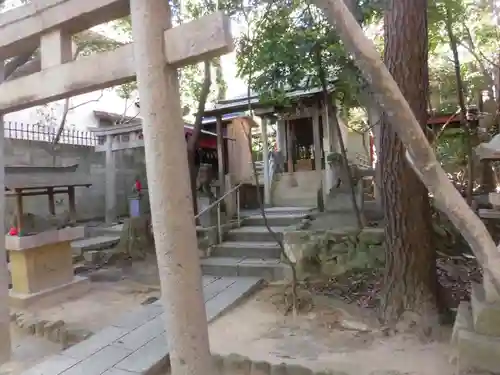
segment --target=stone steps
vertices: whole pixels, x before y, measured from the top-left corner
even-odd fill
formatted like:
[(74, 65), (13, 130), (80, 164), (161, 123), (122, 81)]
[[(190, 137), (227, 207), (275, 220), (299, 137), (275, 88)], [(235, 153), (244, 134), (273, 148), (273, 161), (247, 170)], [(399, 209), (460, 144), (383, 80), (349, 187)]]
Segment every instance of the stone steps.
[(120, 239), (120, 235), (100, 235), (102, 236), (91, 237), (80, 240), (72, 241), (71, 246), (75, 255), (80, 255), (85, 252), (92, 251), (97, 251), (102, 250), (109, 249), (117, 245)]
[(215, 246), (211, 254), (215, 257), (228, 257), (241, 258), (246, 257), (267, 259), (280, 258), (281, 252), (279, 245), (275, 242), (258, 242), (254, 241), (250, 242), (234, 241), (227, 241)]
[(204, 275), (214, 276), (229, 277), (241, 276), (244, 277), (259, 277), (269, 281), (281, 280), (286, 277), (288, 266), (283, 263), (278, 259), (269, 258), (265, 259), (245, 257), (209, 257), (201, 260), (202, 271)]
[(108, 226), (104, 226), (100, 225), (100, 226), (87, 227), (86, 230), (86, 237), (112, 236), (118, 236), (120, 235), (123, 228), (123, 224), (115, 224), (117, 225)]
[[(203, 275), (220, 276), (242, 276), (259, 277), (270, 281), (281, 280), (287, 277), (289, 267), (281, 261), (281, 250), (275, 238), (264, 225), (264, 220), (259, 210), (242, 211), (243, 218), (242, 227), (231, 229), (225, 236), (225, 241), (212, 249), (211, 257), (201, 260)], [(291, 226), (298, 223), (310, 213), (313, 209), (309, 207), (291, 207), (274, 207), (265, 209), (267, 221), (280, 240), (285, 230)]]
[[(276, 213), (266, 213), (266, 217), (268, 225), (276, 227), (283, 226), (289, 226), (301, 221), (309, 215), (306, 213), (301, 212), (293, 213), (284, 213), (278, 212)], [(253, 215), (246, 218), (244, 224), (250, 226), (264, 226), (265, 222), (263, 216), (259, 214)]]
[[(263, 226), (244, 226), (242, 227), (233, 229), (228, 232), (225, 239), (226, 241), (249, 242), (275, 242), (273, 235), (269, 232), (267, 228)], [(285, 226), (275, 226), (271, 228), (274, 232), (281, 240), (282, 234), (287, 227)]]

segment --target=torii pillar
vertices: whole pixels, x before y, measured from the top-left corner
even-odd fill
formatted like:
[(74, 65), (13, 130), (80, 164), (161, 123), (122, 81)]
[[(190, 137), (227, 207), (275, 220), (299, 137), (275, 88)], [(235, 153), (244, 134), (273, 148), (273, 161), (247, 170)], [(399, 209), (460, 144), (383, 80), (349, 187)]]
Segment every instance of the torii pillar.
[[(10, 360), (11, 354), (10, 323), (9, 294), (9, 289), (10, 277), (7, 263), (4, 236), (0, 245), (0, 364), (1, 364)], [(4, 185), (4, 179), (5, 175), (4, 170), (4, 128), (3, 115), (0, 114), (0, 179), (1, 185)], [(4, 192), (2, 190), (0, 197), (0, 212), (2, 213), (0, 216), (0, 228), (4, 228), (5, 196)], [(4, 77), (4, 61), (0, 61), (0, 82), (2, 82)]]
[[(183, 127), (178, 79), (176, 67), (166, 64), (164, 60), (180, 52), (175, 49), (165, 49), (164, 30), (171, 27), (171, 10), (166, 0), (130, 0), (134, 51), (139, 92), (141, 99), (146, 166), (152, 212), (152, 219), (162, 294), (162, 300), (165, 311), (172, 373), (178, 375), (212, 375), (214, 371), (209, 345), (207, 321), (202, 288), (202, 278), (191, 198), (188, 162)], [(224, 27), (216, 32), (227, 34), (227, 49), (217, 54), (232, 51), (232, 40), (227, 19)], [(179, 41), (178, 48), (192, 48), (192, 36), (184, 34), (185, 39)], [(193, 33), (204, 33), (206, 30), (192, 30)], [(214, 54), (203, 58), (214, 58)], [(209, 39), (215, 36), (207, 35)]]

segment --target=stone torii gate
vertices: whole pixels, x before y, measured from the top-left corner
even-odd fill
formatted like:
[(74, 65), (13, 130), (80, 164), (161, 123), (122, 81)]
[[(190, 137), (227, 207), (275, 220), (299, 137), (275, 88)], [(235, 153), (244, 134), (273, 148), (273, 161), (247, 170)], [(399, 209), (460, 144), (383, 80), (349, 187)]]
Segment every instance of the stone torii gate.
[[(153, 209), (152, 216), (164, 304), (167, 320), (173, 372), (181, 374), (210, 373), (210, 359), (205, 309), (203, 303), (201, 273), (197, 251), (194, 217), (190, 200), (188, 170), (176, 68), (222, 55), (233, 49), (229, 18), (218, 12), (195, 21), (172, 28), (170, 8), (166, 0), (32, 0), (31, 3), (0, 14), (0, 59), (4, 61), (40, 46), (41, 71), (0, 84), (0, 115), (61, 99), (128, 82), (134, 79), (137, 73), (144, 123), (143, 127), (150, 198)], [(120, 47), (113, 51), (95, 54), (72, 61), (72, 35), (102, 23), (130, 15), (132, 19), (134, 42)], [(7, 268), (5, 262), (5, 245), (1, 244), (0, 252), (0, 360), (7, 360), (10, 354)], [(0, 152), (0, 177), (3, 184), (3, 152)], [(0, 197), (0, 212), (4, 211), (5, 203), (3, 193)], [(4, 218), (0, 215), (2, 228)]]

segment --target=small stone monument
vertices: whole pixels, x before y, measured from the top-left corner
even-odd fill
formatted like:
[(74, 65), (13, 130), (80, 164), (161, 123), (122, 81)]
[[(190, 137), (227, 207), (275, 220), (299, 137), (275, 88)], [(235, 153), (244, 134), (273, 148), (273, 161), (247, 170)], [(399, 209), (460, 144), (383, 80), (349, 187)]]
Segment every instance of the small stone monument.
[[(11, 305), (22, 308), (41, 300), (49, 300), (53, 304), (58, 299), (87, 292), (89, 288), (89, 279), (73, 275), (73, 271), (71, 241), (84, 237), (84, 226), (76, 226), (75, 187), (88, 187), (92, 185), (75, 173), (77, 165), (69, 167), (5, 167), (5, 180), (6, 196), (16, 199), (16, 224), (5, 236), (5, 243), (6, 249), (9, 253), (12, 282), (12, 288), (10, 292), (10, 299)], [(23, 198), (29, 196), (47, 196), (50, 216), (46, 221), (52, 225), (39, 227), (24, 222), (30, 215), (23, 212)], [(67, 194), (69, 202), (69, 217), (60, 222), (55, 219), (55, 201), (54, 196), (58, 194)]]
[[(497, 134), (491, 141), (482, 143), (475, 148), (475, 152), (480, 160), (500, 161), (500, 134)], [(489, 203), (492, 205), (493, 209), (479, 209), (478, 213), (481, 218), (486, 219), (500, 219), (500, 192), (491, 192), (488, 196)]]

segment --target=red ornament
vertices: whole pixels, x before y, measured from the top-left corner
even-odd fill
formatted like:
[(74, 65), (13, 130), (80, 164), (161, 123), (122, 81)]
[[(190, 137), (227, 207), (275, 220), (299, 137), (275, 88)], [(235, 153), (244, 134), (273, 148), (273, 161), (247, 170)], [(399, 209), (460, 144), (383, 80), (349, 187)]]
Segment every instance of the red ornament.
[(15, 227), (11, 227), (9, 231), (9, 235), (12, 236), (17, 236), (18, 234), (18, 229)]
[(140, 193), (142, 189), (142, 185), (140, 181), (141, 180), (136, 180), (135, 183), (135, 188), (138, 193)]

